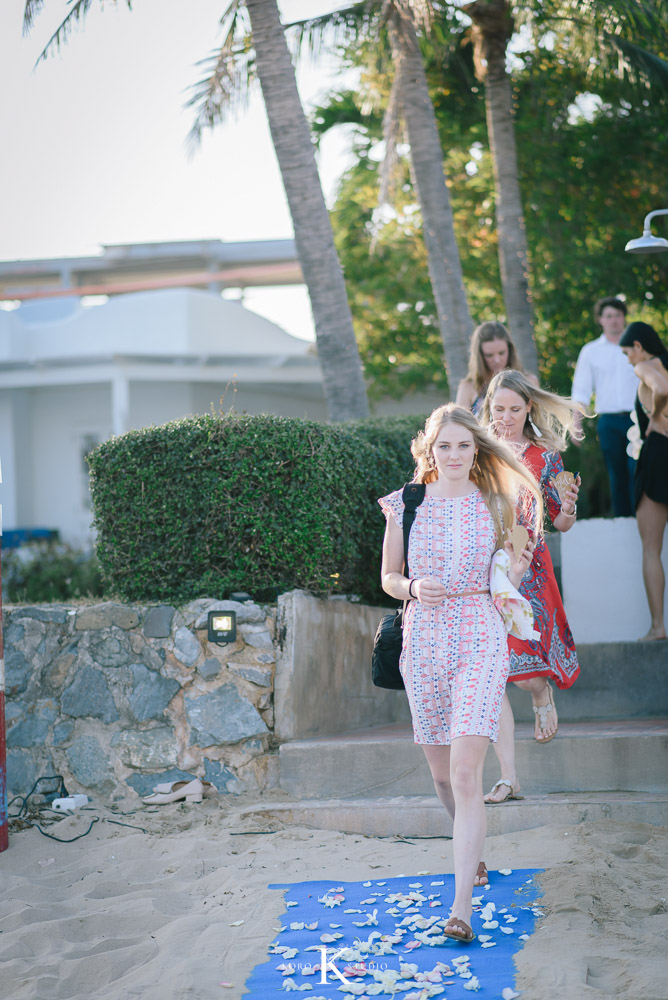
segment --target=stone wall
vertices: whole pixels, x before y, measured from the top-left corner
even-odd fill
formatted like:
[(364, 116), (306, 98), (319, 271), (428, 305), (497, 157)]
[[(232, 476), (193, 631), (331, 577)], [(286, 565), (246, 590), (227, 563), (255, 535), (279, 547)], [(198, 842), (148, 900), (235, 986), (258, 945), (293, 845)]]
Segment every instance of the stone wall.
[[(210, 780), (221, 792), (259, 791), (277, 784), (277, 757), (272, 744), (275, 609), (229, 601), (197, 600), (179, 610), (168, 606), (146, 608), (107, 603), (89, 606), (6, 607), (3, 614), (5, 647), (8, 786), (11, 794), (26, 794), (40, 775), (62, 773), (71, 792), (78, 789), (110, 798), (149, 794), (155, 782), (197, 776)], [(235, 609), (239, 640), (225, 646), (210, 645), (206, 639), (207, 611)]]

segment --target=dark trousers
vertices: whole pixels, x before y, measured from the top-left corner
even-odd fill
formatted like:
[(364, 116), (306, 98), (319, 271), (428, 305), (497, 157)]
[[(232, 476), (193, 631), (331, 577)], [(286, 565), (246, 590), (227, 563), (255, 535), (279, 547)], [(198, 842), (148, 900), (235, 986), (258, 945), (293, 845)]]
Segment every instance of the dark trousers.
[(626, 454), (626, 448), (628, 444), (627, 432), (632, 423), (630, 414), (622, 413), (604, 413), (599, 416), (597, 425), (598, 435), (609, 478), (614, 516), (619, 517), (634, 516), (633, 484), (636, 462)]

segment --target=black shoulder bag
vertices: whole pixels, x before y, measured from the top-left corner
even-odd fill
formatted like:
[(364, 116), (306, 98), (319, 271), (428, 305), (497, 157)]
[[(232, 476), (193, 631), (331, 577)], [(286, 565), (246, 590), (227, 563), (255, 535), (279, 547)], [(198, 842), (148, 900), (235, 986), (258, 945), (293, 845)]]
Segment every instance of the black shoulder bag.
[[(402, 633), (403, 617), (406, 601), (401, 608), (382, 617), (375, 635), (371, 661), (372, 665), (372, 681), (375, 686), (388, 689), (399, 690), (405, 688), (399, 668), (399, 663), (402, 647)], [(404, 504), (403, 522), (404, 560), (404, 574), (409, 577), (408, 550), (410, 531), (415, 517), (417, 507), (422, 503), (425, 495), (425, 484), (409, 483), (403, 487), (402, 499)]]

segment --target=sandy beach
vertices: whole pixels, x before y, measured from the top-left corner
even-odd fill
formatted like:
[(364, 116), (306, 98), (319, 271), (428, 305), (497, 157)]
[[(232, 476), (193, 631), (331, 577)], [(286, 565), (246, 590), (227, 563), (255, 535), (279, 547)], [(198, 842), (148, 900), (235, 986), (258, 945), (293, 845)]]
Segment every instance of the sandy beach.
[[(241, 999), (248, 974), (264, 959), (284, 911), (282, 892), (268, 889), (269, 883), (312, 879), (359, 880), (423, 871), (435, 874), (452, 871), (452, 843), (447, 840), (379, 839), (299, 827), (259, 832), (258, 822), (242, 819), (243, 801), (205, 799), (201, 805), (149, 807), (127, 803), (112, 810), (102, 807), (70, 816), (48, 830), (62, 837), (74, 837), (99, 817), (87, 836), (71, 844), (55, 843), (31, 828), (11, 835), (9, 851), (0, 856), (0, 1000), (178, 1000)], [(576, 826), (544, 827), (488, 840), (485, 855), (489, 868), (545, 868), (540, 880), (544, 917), (517, 957), (517, 986), (526, 1000), (601, 998), (664, 1000), (668, 995), (666, 854), (668, 829), (638, 824), (618, 824), (612, 820)]]

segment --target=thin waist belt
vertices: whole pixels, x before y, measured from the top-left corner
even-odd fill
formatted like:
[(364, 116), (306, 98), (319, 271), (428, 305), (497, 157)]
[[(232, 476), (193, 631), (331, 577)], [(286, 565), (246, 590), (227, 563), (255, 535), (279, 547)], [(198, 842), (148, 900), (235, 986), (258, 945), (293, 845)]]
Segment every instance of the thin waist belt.
[(484, 589), (470, 590), (466, 591), (457, 593), (449, 593), (445, 595), (447, 598), (460, 597), (479, 595), (489, 594), (490, 592), (489, 588)]

